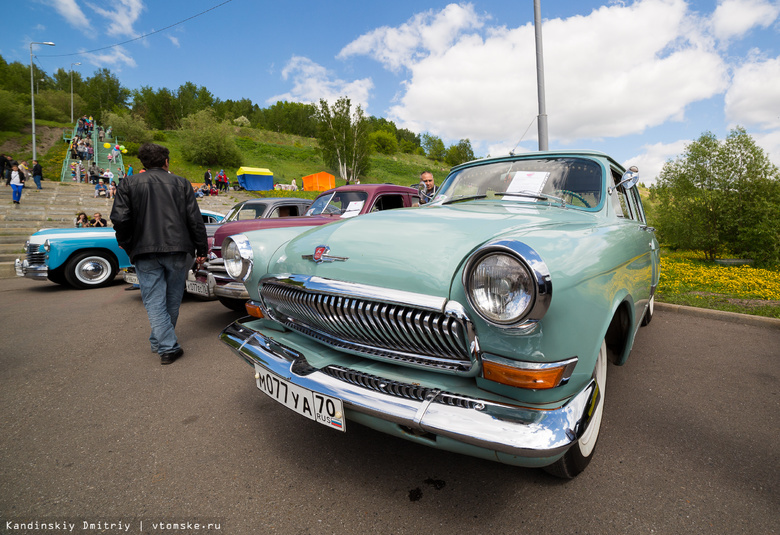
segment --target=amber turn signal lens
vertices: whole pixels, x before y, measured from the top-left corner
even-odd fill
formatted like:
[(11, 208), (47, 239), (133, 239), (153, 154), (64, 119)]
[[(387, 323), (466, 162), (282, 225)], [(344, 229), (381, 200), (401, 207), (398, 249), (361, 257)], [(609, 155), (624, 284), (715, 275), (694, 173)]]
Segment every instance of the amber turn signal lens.
[(488, 361), (483, 361), (483, 374), (484, 378), (505, 385), (522, 388), (533, 389), (546, 389), (553, 388), (559, 385), (562, 379), (566, 366), (542, 369), (522, 369), (509, 366)]
[(261, 320), (264, 316), (260, 307), (255, 303), (251, 301), (247, 301), (245, 305), (246, 310), (248, 314), (254, 317), (261, 318)]

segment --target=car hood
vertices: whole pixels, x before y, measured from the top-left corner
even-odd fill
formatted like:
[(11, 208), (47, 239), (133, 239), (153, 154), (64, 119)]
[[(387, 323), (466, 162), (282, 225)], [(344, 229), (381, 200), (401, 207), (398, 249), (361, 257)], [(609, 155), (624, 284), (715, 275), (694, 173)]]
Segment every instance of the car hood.
[(92, 239), (100, 237), (105, 238), (115, 238), (115, 232), (113, 228), (52, 228), (48, 229), (42, 229), (35, 233), (30, 238), (30, 243), (36, 244), (41, 244), (47, 239)]
[[(444, 205), (376, 213), (310, 230), (292, 240), (277, 251), (268, 266), (268, 273), (286, 273), (316, 276), (445, 297), (449, 294), (450, 285), (460, 266), (474, 249), (493, 239), (505, 236), (521, 240), (543, 255), (571, 255), (584, 235), (591, 233), (600, 220), (596, 214), (582, 211), (529, 204), (484, 202)], [(316, 263), (301, 257), (313, 255), (317, 246), (329, 246), (329, 255), (345, 259)]]
[(280, 218), (268, 218), (229, 222), (217, 227), (214, 234), (214, 245), (220, 246), (226, 237), (231, 235), (242, 234), (250, 231), (273, 228), (283, 228), (305, 226), (316, 226), (340, 220), (340, 216), (334, 215), (330, 216), (324, 215), (307, 216)]

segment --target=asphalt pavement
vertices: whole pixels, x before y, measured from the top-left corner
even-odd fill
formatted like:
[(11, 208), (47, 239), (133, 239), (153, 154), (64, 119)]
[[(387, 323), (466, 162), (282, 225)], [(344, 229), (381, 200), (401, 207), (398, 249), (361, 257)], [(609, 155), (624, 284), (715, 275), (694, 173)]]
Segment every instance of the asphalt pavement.
[(218, 303), (185, 298), (177, 330), (186, 353), (176, 363), (163, 367), (148, 346), (148, 322), (138, 291), (128, 291), (121, 281), (104, 289), (80, 291), (24, 279), (0, 280), (2, 347), (0, 359), (0, 534), (24, 533), (437, 534), (577, 533), (582, 534), (760, 534), (780, 532), (779, 476), (780, 328), (740, 320), (740, 316), (703, 317), (660, 306), (650, 326), (641, 329), (626, 366), (609, 368), (604, 421), (594, 460), (582, 475), (566, 483), (539, 470), (523, 469), (426, 448), (352, 424), (343, 434), (301, 418), (263, 395), (254, 385), (253, 370), (216, 339), (221, 329), (239, 316)]

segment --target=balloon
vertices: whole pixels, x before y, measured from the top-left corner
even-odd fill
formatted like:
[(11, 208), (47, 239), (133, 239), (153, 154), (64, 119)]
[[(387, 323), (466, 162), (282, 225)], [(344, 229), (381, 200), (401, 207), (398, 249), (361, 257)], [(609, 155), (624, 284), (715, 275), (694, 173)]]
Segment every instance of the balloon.
[(111, 144), (109, 143), (104, 143), (104, 148), (110, 148), (111, 146)]
[(124, 154), (128, 153), (127, 152), (127, 150), (125, 149), (120, 151)]
[(126, 146), (123, 145), (119, 146), (119, 149), (122, 151), (126, 150), (125, 149), (125, 147)]

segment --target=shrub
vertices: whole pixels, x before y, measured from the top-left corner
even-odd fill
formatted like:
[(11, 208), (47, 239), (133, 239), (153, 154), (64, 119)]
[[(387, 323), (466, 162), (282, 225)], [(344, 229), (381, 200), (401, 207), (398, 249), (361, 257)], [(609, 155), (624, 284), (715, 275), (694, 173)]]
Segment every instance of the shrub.
[(144, 119), (139, 114), (119, 114), (111, 112), (104, 113), (103, 124), (112, 126), (113, 135), (121, 138), (126, 142), (135, 142), (139, 144), (152, 141), (153, 135)]
[(198, 112), (183, 119), (180, 131), (182, 143), (181, 148), (183, 156), (186, 160), (199, 165), (218, 165), (224, 167), (239, 167), (242, 162), (242, 156), (236, 144), (232, 128), (229, 122), (219, 122), (213, 110), (209, 108)]

